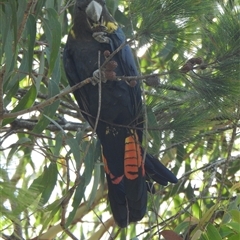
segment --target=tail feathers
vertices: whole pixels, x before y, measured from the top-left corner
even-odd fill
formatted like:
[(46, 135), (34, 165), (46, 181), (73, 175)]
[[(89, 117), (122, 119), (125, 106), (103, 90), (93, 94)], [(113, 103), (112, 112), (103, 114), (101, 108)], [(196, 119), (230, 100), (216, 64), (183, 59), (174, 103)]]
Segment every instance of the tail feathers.
[(116, 222), (121, 228), (127, 227), (127, 225), (131, 222), (135, 222), (141, 220), (145, 214), (146, 210), (147, 202), (147, 193), (146, 186), (144, 178), (141, 184), (142, 186), (141, 188), (137, 188), (140, 190), (140, 193), (138, 192), (137, 196), (134, 197), (135, 191), (128, 193), (129, 189), (127, 191), (126, 187), (128, 184), (126, 183), (126, 179), (122, 179), (121, 183), (115, 184), (113, 183), (109, 175), (107, 175), (108, 189), (108, 196), (113, 215)]
[(123, 228), (127, 226), (129, 221), (128, 220), (128, 212), (126, 206), (126, 199), (124, 191), (124, 187), (122, 183), (120, 183), (117, 185), (112, 183), (111, 179), (110, 179), (109, 175), (107, 175), (108, 189), (108, 197), (113, 215), (115, 220), (119, 227)]
[(163, 165), (160, 161), (149, 154), (146, 155), (145, 163), (145, 167), (146, 175), (151, 178), (158, 183), (165, 186), (169, 183), (167, 182), (176, 183), (178, 181), (175, 175)]
[[(125, 181), (126, 196), (127, 200), (127, 204), (129, 211), (129, 220), (130, 222), (134, 222), (138, 221), (142, 219), (146, 212), (147, 202), (147, 188), (145, 180), (145, 176), (141, 176), (141, 174), (139, 173), (139, 178), (138, 178), (134, 180), (130, 180), (126, 178), (124, 179)], [(140, 169), (139, 168), (139, 172), (142, 170)]]

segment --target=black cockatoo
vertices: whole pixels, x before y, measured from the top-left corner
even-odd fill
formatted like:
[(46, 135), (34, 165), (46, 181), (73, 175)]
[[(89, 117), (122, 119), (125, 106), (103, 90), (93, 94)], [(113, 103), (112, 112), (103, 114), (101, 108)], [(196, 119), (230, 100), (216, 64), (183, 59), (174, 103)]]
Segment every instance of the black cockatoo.
[[(123, 76), (137, 76), (138, 72), (135, 63), (130, 47), (126, 45), (114, 55), (110, 62), (110, 75), (105, 71), (98, 71), (99, 53), (101, 65), (105, 60), (107, 55), (117, 49), (121, 44), (125, 42), (125, 37), (123, 32), (109, 12), (107, 8), (104, 0), (76, 0), (74, 12), (73, 26), (69, 34), (67, 42), (64, 50), (63, 58), (66, 75), (71, 86), (75, 85), (87, 78), (92, 77), (97, 80), (101, 80), (101, 100), (100, 113), (97, 125), (96, 132), (102, 146), (102, 156), (108, 184), (108, 196), (112, 212), (116, 223), (121, 227), (126, 227), (129, 223), (141, 220), (146, 212), (147, 200), (147, 191), (149, 188), (148, 180), (152, 179), (160, 184), (165, 185), (169, 182), (176, 184), (177, 180), (173, 173), (171, 172), (155, 158), (147, 153), (144, 160), (144, 151), (141, 145), (142, 141), (143, 117), (142, 109), (141, 90), (138, 81), (134, 87), (126, 81), (115, 81), (110, 79), (112, 75)], [(99, 107), (99, 85), (93, 82), (75, 91), (74, 94), (83, 115), (92, 127), (94, 128)], [(111, 69), (111, 64), (114, 65)]]

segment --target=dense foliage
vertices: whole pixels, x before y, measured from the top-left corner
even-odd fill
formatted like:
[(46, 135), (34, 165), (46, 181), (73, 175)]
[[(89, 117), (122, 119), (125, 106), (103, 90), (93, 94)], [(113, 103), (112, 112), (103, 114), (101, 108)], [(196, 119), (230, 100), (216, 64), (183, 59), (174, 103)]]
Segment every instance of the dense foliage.
[(132, 1), (108, 0), (107, 4), (112, 14), (121, 25), (134, 51), (142, 77), (142, 85), (145, 107), (145, 146), (178, 176), (180, 183), (164, 187), (156, 186), (156, 195), (149, 195), (148, 212), (142, 221), (121, 230), (114, 224), (106, 196), (106, 186), (99, 142), (92, 130), (82, 117), (72, 95), (62, 67), (62, 50), (70, 27), (74, 1), (46, 0), (2, 0), (0, 4), (1, 27), (0, 32), (0, 155), (1, 233), (3, 239), (165, 239), (240, 240), (240, 182), (240, 2), (236, 0), (207, 0), (203, 1), (177, 0), (136, 0)]

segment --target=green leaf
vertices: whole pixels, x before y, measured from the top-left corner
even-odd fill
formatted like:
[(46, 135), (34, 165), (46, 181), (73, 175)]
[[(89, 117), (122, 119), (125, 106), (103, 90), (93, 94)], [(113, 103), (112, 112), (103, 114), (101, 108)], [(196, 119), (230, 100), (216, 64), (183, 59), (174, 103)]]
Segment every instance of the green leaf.
[(38, 194), (40, 194), (43, 190), (45, 186), (42, 184), (43, 172), (40, 176), (35, 179), (34, 180), (30, 186), (29, 185), (28, 191), (34, 192)]
[[(23, 20), (27, 4), (27, 1), (18, 1), (16, 6), (14, 7), (13, 12), (15, 12), (17, 12), (16, 17), (17, 24), (16, 27), (16, 34), (17, 32), (17, 31), (19, 28)], [(16, 7), (17, 7), (17, 11), (16, 11)]]
[(235, 235), (228, 238), (228, 240), (239, 240), (240, 238), (240, 233), (239, 233), (235, 234)]
[(23, 144), (31, 142), (32, 141), (28, 138), (25, 137), (21, 138), (16, 142), (17, 143), (12, 144), (11, 149), (7, 157), (7, 162), (9, 165), (9, 163), (14, 155), (21, 145), (23, 145)]
[(114, 15), (115, 13), (118, 8), (119, 2), (119, 0), (113, 0), (115, 1), (109, 0), (107, 0), (107, 5), (109, 10), (114, 17)]
[[(43, 113), (41, 116), (40, 120), (38, 122), (35, 126), (33, 130), (33, 132), (37, 133), (41, 133), (48, 125), (48, 124), (52, 121), (48, 120), (54, 118), (56, 112), (59, 106), (60, 100), (56, 101), (50, 105), (44, 108)], [(59, 92), (59, 88), (54, 81), (50, 81), (48, 87), (48, 92), (50, 97), (57, 95)], [(47, 115), (48, 117), (48, 118), (46, 117)]]
[(49, 199), (56, 184), (57, 176), (58, 175), (57, 166), (55, 163), (50, 163), (49, 167), (45, 166), (43, 172), (39, 177), (35, 179), (28, 189), (28, 192), (32, 192), (33, 193), (37, 196), (41, 194), (41, 204), (43, 204), (44, 205)]
[(84, 174), (86, 187), (90, 182), (92, 177), (92, 170), (93, 172), (95, 157), (94, 159), (95, 145), (96, 141), (91, 142), (93, 143), (85, 142), (83, 142), (83, 149), (87, 149), (88, 144), (90, 144), (90, 146), (87, 152), (84, 160), (85, 166), (85, 171)]
[(101, 171), (101, 164), (97, 162), (96, 164), (95, 162), (94, 171), (94, 177), (93, 175), (94, 180), (90, 195), (88, 201), (88, 206), (90, 207), (94, 201), (96, 195), (97, 189), (100, 183)]
[[(201, 230), (197, 230), (197, 232), (196, 230), (191, 239), (192, 240), (199, 240), (199, 239), (201, 236), (203, 232)], [(208, 240), (207, 238), (206, 240)], [(209, 238), (209, 240), (210, 240), (210, 239)]]
[[(36, 88), (33, 84), (23, 97), (19, 102), (17, 106), (12, 110), (12, 113), (15, 112), (26, 109), (31, 107), (35, 101), (37, 94)], [(5, 125), (11, 123), (16, 118), (12, 118), (10, 119), (6, 119), (3, 121), (3, 125)]]
[(79, 144), (77, 140), (73, 138), (68, 138), (66, 141), (66, 142), (69, 146), (70, 148), (70, 152), (73, 154), (75, 162), (76, 162), (76, 168), (78, 169), (80, 166), (80, 162), (81, 158)]
[(29, 66), (28, 71), (30, 74), (32, 71), (32, 64), (34, 52), (34, 47), (36, 35), (36, 21), (33, 15), (29, 15), (27, 22), (26, 27), (28, 34), (28, 68)]
[(205, 225), (207, 224), (217, 208), (218, 208), (218, 204), (215, 204), (205, 212), (199, 220), (199, 222), (195, 229), (194, 229), (192, 234), (195, 236), (196, 234), (195, 240), (196, 239), (197, 239), (196, 237), (200, 237), (201, 233), (200, 235), (196, 233), (198, 232), (199, 233), (203, 231), (200, 229), (204, 229)]
[[(23, 49), (23, 55), (21, 59), (21, 63), (19, 68), (17, 72), (11, 77), (10, 81), (7, 82), (4, 87), (5, 89), (5, 91), (11, 91), (12, 87), (17, 84), (26, 77), (29, 70), (29, 55), (26, 49)], [(32, 63), (30, 66), (32, 67)]]
[(41, 201), (42, 204), (44, 205), (49, 199), (51, 195), (56, 184), (58, 173), (57, 167), (56, 163), (51, 163), (47, 169), (46, 167), (42, 178), (42, 183), (44, 187), (42, 194)]
[(230, 211), (230, 215), (231, 215), (233, 220), (238, 223), (240, 224), (240, 211), (236, 209), (234, 209)]
[(61, 70), (60, 68), (61, 64), (60, 65), (61, 60), (60, 51), (59, 51), (57, 56), (55, 62), (54, 68), (51, 75), (51, 79), (57, 84), (59, 84), (61, 79)]
[(57, 133), (57, 134), (55, 138), (55, 145), (53, 149), (53, 155), (57, 157), (59, 156), (61, 148), (62, 148), (63, 144), (63, 137), (66, 137), (64, 136), (65, 134), (66, 133), (62, 134), (64, 133), (61, 132)]
[(42, 230), (41, 232), (45, 229), (46, 229), (50, 222), (53, 221), (53, 217), (58, 213), (56, 212), (59, 212), (61, 208), (61, 205), (56, 205), (56, 207), (52, 209), (52, 211), (48, 214), (44, 214), (43, 222), (42, 226)]
[(206, 233), (209, 239), (220, 240), (222, 240), (222, 238), (220, 234), (219, 233), (218, 229), (216, 229), (214, 225), (210, 223), (209, 223), (207, 227), (207, 229)]
[(43, 50), (40, 56), (40, 60), (38, 74), (36, 78), (35, 77), (35, 82), (37, 90), (38, 91), (39, 91), (41, 82), (44, 76), (45, 61), (44, 52)]
[(46, 0), (45, 7), (46, 5), (46, 8), (50, 9), (54, 9), (55, 5), (54, 7), (55, 2), (51, 0)]
[(44, 114), (42, 115), (49, 120), (51, 122), (57, 127), (58, 127), (59, 130), (64, 134), (65, 134), (64, 129), (53, 119)]
[[(8, 33), (11, 29), (10, 29), (8, 24), (11, 15), (7, 14), (11, 12), (11, 10), (9, 4), (5, 4), (5, 8), (0, 8), (1, 22), (1, 26), (0, 30), (1, 36), (1, 43), (0, 47), (1, 49), (0, 62), (2, 62), (3, 55), (6, 43), (7, 43), (7, 39)], [(5, 58), (7, 57), (5, 54)]]
[(50, 45), (50, 52), (49, 67), (48, 76), (51, 76), (53, 70), (55, 65), (56, 60), (58, 56), (60, 47), (61, 39), (61, 26), (58, 20), (58, 15), (56, 11), (52, 8), (47, 8), (46, 10), (48, 18), (43, 20), (45, 29), (45, 33), (48, 41)]
[(228, 226), (235, 231), (235, 232), (240, 233), (239, 223), (235, 222), (230, 222), (225, 225)]
[[(14, 37), (14, 42), (12, 42), (16, 45), (14, 45), (14, 49), (16, 49), (17, 37), (18, 23), (20, 23), (19, 15), (22, 13), (24, 13), (25, 7), (24, 9), (24, 4), (23, 2), (23, 6), (21, 3), (20, 5), (22, 5), (23, 7), (23, 9), (21, 8), (19, 12), (17, 8), (17, 2), (15, 1), (10, 1), (11, 8), (12, 12), (12, 18), (11, 25), (13, 29)], [(22, 1), (24, 2), (25, 2), (26, 1)], [(18, 14), (13, 14), (16, 13)]]
[(44, 211), (48, 212), (49, 211), (53, 211), (55, 209), (60, 207), (64, 199), (64, 197), (60, 199), (57, 199), (52, 203), (48, 205), (44, 208)]
[(228, 236), (231, 235), (236, 231), (234, 231), (230, 228), (225, 225), (223, 225), (222, 227), (221, 225), (219, 232), (223, 239), (224, 238)]
[(186, 221), (184, 221), (180, 223), (174, 230), (174, 232), (179, 233), (179, 234), (185, 232), (186, 229), (190, 227), (190, 222)]
[(235, 209), (239, 209), (238, 206), (240, 203), (240, 195), (237, 195), (235, 199), (229, 203), (228, 207), (228, 211)]
[(222, 224), (228, 223), (231, 219), (231, 216), (229, 212), (225, 212), (222, 219)]
[(66, 223), (66, 227), (68, 227), (71, 223), (74, 218), (75, 215), (81, 201), (84, 195), (85, 189), (85, 181), (84, 177), (81, 177), (80, 182), (77, 187), (75, 192), (72, 205), (73, 209), (69, 215)]
[[(12, 72), (11, 71), (13, 70), (15, 59), (15, 51), (13, 51), (13, 47), (12, 44), (14, 36), (13, 35), (13, 31), (8, 31), (6, 36), (6, 40), (4, 48), (5, 55), (6, 73)], [(12, 13), (8, 13), (6, 14), (10, 14)]]

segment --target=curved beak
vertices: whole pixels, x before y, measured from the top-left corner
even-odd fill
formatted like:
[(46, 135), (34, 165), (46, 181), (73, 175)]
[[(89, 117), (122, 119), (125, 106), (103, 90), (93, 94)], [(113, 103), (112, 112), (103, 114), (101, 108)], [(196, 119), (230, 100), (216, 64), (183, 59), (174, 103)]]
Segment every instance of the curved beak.
[(86, 9), (86, 13), (88, 18), (89, 18), (94, 22), (98, 22), (100, 19), (102, 13), (102, 9), (103, 9), (101, 5), (97, 2), (93, 0), (93, 1), (90, 2)]

